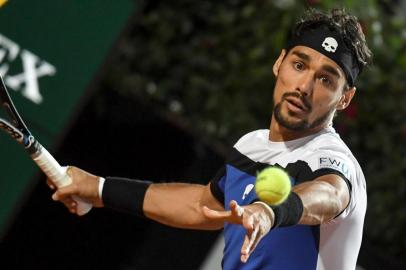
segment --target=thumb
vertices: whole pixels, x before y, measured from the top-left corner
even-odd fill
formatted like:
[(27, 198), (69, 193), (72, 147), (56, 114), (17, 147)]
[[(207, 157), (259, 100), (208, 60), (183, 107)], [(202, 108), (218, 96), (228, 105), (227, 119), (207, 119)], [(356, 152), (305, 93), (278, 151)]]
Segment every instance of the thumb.
[(219, 211), (211, 209), (206, 206), (203, 206), (202, 209), (204, 216), (214, 221), (227, 221), (227, 219), (229, 219), (231, 215), (231, 212), (229, 211)]

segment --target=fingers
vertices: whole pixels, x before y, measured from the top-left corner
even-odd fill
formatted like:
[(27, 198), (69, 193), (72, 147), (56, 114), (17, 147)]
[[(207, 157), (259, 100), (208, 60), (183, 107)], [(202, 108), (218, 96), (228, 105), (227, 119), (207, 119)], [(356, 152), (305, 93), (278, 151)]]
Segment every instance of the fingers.
[(78, 203), (69, 195), (69, 190), (65, 191), (64, 189), (62, 192), (62, 194), (59, 189), (52, 195), (52, 199), (55, 201), (59, 201), (63, 203), (68, 209), (71, 213), (76, 214), (77, 212)]
[(49, 178), (47, 178), (46, 182), (49, 187), (51, 190), (55, 190), (56, 188), (56, 187), (53, 183)]
[(232, 200), (229, 205), (230, 211), (218, 211), (210, 209), (205, 206), (202, 209), (204, 215), (209, 219), (215, 221), (219, 221), (243, 225), (246, 231), (246, 235), (241, 250), (241, 256), (240, 258), (243, 263), (247, 262), (249, 257), (255, 249), (260, 241), (270, 230), (272, 223), (270, 220), (270, 216), (265, 212), (261, 206), (255, 205), (240, 206), (236, 201)]
[(230, 203), (230, 211), (221, 211), (213, 210), (205, 206), (203, 206), (202, 210), (205, 217), (213, 221), (219, 221), (237, 224), (242, 224), (242, 222), (244, 214), (244, 208), (238, 205), (236, 201), (232, 200)]
[(267, 211), (264, 211), (263, 207), (259, 205), (252, 205), (248, 206), (246, 210), (251, 215), (245, 215), (243, 221), (244, 227), (247, 231), (241, 250), (241, 260), (244, 264), (246, 262), (261, 240), (270, 230), (272, 225), (271, 216)]
[(238, 205), (238, 203), (234, 200), (233, 199), (230, 203), (230, 209), (234, 215), (234, 216), (238, 217), (242, 217), (244, 213), (244, 208)]
[(245, 215), (245, 208), (239, 205), (238, 204), (235, 200), (232, 200), (229, 205), (230, 207), (231, 214), (230, 219), (226, 222), (237, 224), (243, 224), (243, 221), (246, 216), (250, 216), (249, 215)]
[(67, 185), (69, 186), (62, 187), (57, 190), (52, 196), (52, 199), (55, 201), (62, 201), (66, 199), (71, 196), (76, 194), (76, 189), (77, 191), (76, 185)]
[[(51, 179), (47, 178), (46, 181), (47, 184), (51, 190), (55, 190), (56, 188), (56, 186)], [(76, 168), (72, 166), (65, 166), (67, 167), (63, 167), (66, 171), (67, 174), (71, 177), (72, 177), (72, 168)]]
[(247, 262), (248, 259), (251, 254), (252, 253), (262, 237), (261, 233), (260, 232), (260, 228), (257, 224), (255, 227), (254, 225), (254, 229), (251, 234), (247, 234), (244, 241), (243, 245), (241, 249), (241, 260), (243, 263)]
[(70, 197), (68, 197), (62, 200), (60, 200), (71, 213), (76, 214), (77, 212), (77, 206), (78, 206), (77, 202)]
[(68, 209), (71, 213), (76, 214), (77, 212), (77, 202), (71, 198), (67, 198), (67, 199), (63, 201), (64, 204)]

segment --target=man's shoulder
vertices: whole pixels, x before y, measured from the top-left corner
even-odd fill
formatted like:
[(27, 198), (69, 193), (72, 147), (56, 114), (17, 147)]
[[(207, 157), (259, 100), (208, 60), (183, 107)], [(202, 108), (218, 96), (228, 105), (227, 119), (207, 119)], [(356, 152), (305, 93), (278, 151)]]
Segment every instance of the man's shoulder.
[(348, 178), (350, 178), (350, 174), (355, 175), (357, 171), (361, 169), (355, 157), (352, 152), (342, 139), (341, 139), (337, 133), (333, 132), (325, 132), (316, 136), (304, 146), (303, 153), (304, 158), (308, 159), (309, 165), (315, 170), (326, 168), (335, 169), (339, 171)]
[(269, 130), (267, 129), (259, 129), (247, 133), (241, 137), (240, 138), (235, 144), (234, 146), (237, 147), (240, 145), (242, 145), (248, 142), (251, 143), (254, 141), (258, 142), (259, 143), (266, 143), (269, 139)]
[(322, 132), (318, 134), (304, 145), (306, 147), (311, 151), (328, 151), (339, 152), (348, 155), (352, 156), (352, 152), (346, 144), (334, 130), (329, 129), (324, 132)]

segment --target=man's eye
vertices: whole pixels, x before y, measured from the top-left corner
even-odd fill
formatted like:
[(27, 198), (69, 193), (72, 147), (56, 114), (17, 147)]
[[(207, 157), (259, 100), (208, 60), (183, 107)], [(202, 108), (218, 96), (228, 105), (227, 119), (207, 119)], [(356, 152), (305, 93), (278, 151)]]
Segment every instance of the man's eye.
[(327, 77), (326, 76), (322, 76), (321, 75), (320, 80), (324, 85), (330, 86), (332, 84), (331, 80)]
[(297, 70), (303, 70), (304, 66), (303, 63), (299, 62), (295, 62), (294, 64), (294, 68)]

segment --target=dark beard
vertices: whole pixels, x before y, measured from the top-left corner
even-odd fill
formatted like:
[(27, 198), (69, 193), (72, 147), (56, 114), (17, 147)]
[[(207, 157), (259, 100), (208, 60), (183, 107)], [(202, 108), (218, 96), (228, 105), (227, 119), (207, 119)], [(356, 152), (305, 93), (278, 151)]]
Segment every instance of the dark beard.
[(294, 96), (300, 98), (308, 109), (310, 113), (311, 111), (311, 106), (309, 102), (302, 97), (297, 93), (293, 92), (289, 92), (291, 93), (285, 93), (282, 97), (280, 102), (274, 106), (274, 110), (273, 111), (275, 119), (280, 125), (290, 130), (297, 131), (302, 131), (314, 128), (322, 124), (323, 123), (330, 117), (331, 111), (329, 111), (311, 123), (309, 123), (307, 119), (304, 119), (298, 122), (289, 121), (287, 118), (282, 115), (281, 111), (282, 101), (284, 101), (287, 96)]

